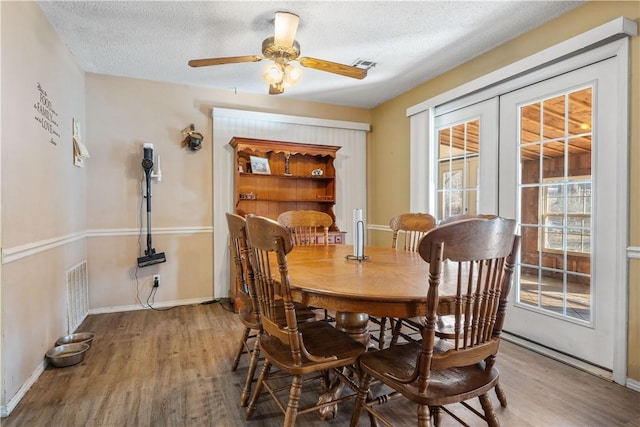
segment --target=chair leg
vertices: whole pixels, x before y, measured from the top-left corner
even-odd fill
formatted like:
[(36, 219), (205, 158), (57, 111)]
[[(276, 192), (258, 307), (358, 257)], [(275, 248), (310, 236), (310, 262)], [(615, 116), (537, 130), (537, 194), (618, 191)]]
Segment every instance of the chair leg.
[(321, 372), (321, 376), (320, 381), (323, 394), (324, 393), (328, 391), (330, 387), (331, 383), (330, 379), (329, 370), (325, 370)]
[(350, 427), (358, 427), (360, 417), (363, 407), (366, 403), (367, 397), (369, 394), (369, 389), (372, 377), (367, 374), (363, 372), (362, 375), (359, 388), (358, 390), (358, 394), (355, 401), (350, 424)]
[(369, 418), (370, 423), (370, 427), (378, 427), (378, 425), (377, 420), (373, 414), (367, 411)]
[[(366, 411), (369, 417), (370, 427), (378, 427), (377, 419), (374, 415), (374, 414), (368, 411)], [(369, 402), (374, 400), (375, 398), (373, 394), (369, 388), (365, 402)]]
[(431, 414), (433, 418), (433, 421), (434, 427), (440, 427), (442, 419), (442, 408), (440, 407), (430, 407)]
[(254, 345), (254, 347), (251, 353), (251, 357), (246, 378), (245, 385), (242, 391), (240, 402), (241, 407), (246, 407), (250, 396), (252, 383), (253, 383), (256, 370), (259, 358), (260, 352), (259, 343), (261, 332), (258, 332)]
[(418, 427), (429, 427), (431, 426), (430, 417), (430, 410), (428, 405), (418, 405), (417, 413), (418, 421)]
[(295, 375), (291, 384), (289, 399), (287, 406), (283, 427), (293, 427), (297, 416), (299, 401), (301, 393), (302, 383), (302, 375)]
[(261, 395), (264, 383), (268, 378), (270, 371), (271, 367), (271, 363), (265, 360), (263, 368), (258, 378), (256, 386), (251, 396), (246, 413), (246, 419), (249, 420), (252, 416), (256, 408), (257, 401)]
[(490, 399), (487, 394), (484, 394), (479, 397), (480, 402), (485, 414), (485, 419), (489, 427), (499, 427), (499, 422), (495, 413), (494, 413), (492, 405)]
[(393, 327), (392, 337), (391, 341), (390, 346), (394, 346), (397, 344), (398, 338), (399, 338), (402, 326), (402, 319), (398, 318), (395, 322), (394, 329)]
[(506, 395), (503, 390), (499, 383), (495, 385), (495, 392), (502, 407), (507, 407), (507, 400)]
[(245, 328), (243, 332), (242, 338), (234, 359), (231, 369), (233, 372), (237, 369), (241, 355), (245, 352), (246, 348), (246, 342), (249, 336), (249, 334), (251, 330), (249, 328)]
[(380, 320), (380, 326), (379, 335), (378, 346), (381, 351), (384, 347), (385, 339), (385, 335), (387, 318), (385, 317), (381, 317)]

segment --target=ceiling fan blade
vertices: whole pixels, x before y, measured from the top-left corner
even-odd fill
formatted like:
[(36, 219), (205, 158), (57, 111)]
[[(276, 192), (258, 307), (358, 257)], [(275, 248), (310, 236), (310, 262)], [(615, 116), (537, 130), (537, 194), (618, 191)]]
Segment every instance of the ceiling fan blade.
[(277, 45), (288, 49), (292, 47), (299, 23), (299, 16), (289, 12), (276, 12), (274, 27), (275, 27), (274, 42)]
[(270, 85), (269, 88), (269, 95), (275, 95), (280, 94), (284, 92), (284, 87), (281, 86), (283, 85)]
[(364, 79), (367, 75), (367, 70), (356, 67), (319, 59), (307, 57), (303, 57), (298, 60), (302, 66), (319, 70), (349, 77), (359, 79)]
[(192, 67), (197, 67), (217, 65), (236, 63), (253, 62), (257, 62), (263, 59), (261, 56), (253, 55), (246, 56), (225, 57), (215, 58), (211, 58), (190, 60), (187, 64)]

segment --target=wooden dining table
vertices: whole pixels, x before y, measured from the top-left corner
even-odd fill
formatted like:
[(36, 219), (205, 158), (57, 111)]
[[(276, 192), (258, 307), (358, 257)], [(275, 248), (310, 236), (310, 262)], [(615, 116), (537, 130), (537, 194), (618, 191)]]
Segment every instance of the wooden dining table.
[[(346, 331), (353, 337), (369, 347), (370, 339), (368, 327), (369, 315), (406, 318), (426, 315), (426, 299), (429, 282), (429, 264), (423, 260), (417, 252), (400, 251), (395, 249), (383, 247), (365, 247), (364, 253), (367, 258), (363, 260), (348, 259), (347, 255), (352, 255), (352, 247), (345, 245), (296, 246), (287, 256), (292, 299), (307, 305), (336, 311), (336, 327)], [(438, 314), (450, 314), (453, 307), (453, 300), (455, 296), (455, 277), (449, 279), (444, 268), (439, 292), (440, 296)]]

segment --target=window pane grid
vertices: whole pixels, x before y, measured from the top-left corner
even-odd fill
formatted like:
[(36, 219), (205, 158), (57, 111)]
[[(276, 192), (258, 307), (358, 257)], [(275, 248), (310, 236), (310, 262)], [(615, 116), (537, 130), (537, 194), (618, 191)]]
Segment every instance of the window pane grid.
[(546, 180), (543, 185), (542, 216), (545, 229), (542, 250), (547, 250), (590, 254), (591, 218), (591, 183), (580, 176), (580, 179)]
[(478, 140), (479, 120), (474, 120), (438, 129), (439, 146), (438, 159), (438, 176), (437, 191), (438, 213), (439, 219), (466, 213), (476, 213), (478, 185), (477, 172), (479, 140)]
[(569, 317), (587, 322), (591, 322), (591, 275), (590, 267), (592, 222), (591, 161), (592, 114), (591, 103), (591, 88), (582, 88), (577, 90), (550, 96), (519, 107), (519, 168), (518, 185), (519, 220), (522, 238), (517, 299), (518, 303), (550, 314)]

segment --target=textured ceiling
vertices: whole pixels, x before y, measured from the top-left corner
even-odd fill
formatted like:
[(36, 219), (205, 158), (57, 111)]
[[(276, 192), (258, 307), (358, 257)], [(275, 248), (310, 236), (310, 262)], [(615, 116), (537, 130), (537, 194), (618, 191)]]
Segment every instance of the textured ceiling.
[(277, 96), (356, 107), (372, 108), (444, 72), (581, 5), (582, 1), (340, 1), (251, 2), (240, 1), (39, 1), (41, 7), (83, 70), (88, 72), (215, 88), (243, 93), (268, 94), (268, 85), (260, 78), (266, 61), (192, 68), (186, 64), (190, 59), (261, 54), (261, 42), (272, 34), (275, 11), (289, 11), (301, 16), (296, 38), (301, 45), (301, 56), (308, 56), (350, 65), (358, 59), (373, 61), (377, 64), (363, 81), (306, 68), (298, 85)]

